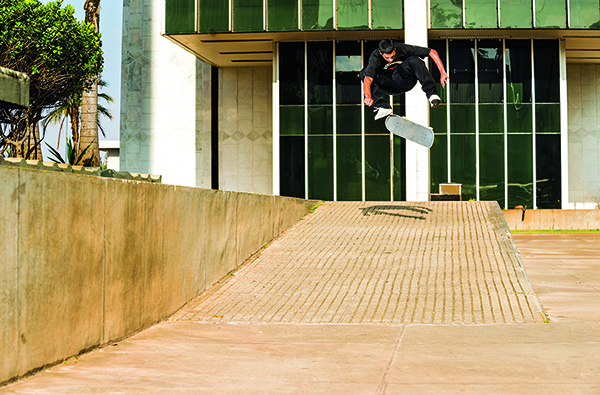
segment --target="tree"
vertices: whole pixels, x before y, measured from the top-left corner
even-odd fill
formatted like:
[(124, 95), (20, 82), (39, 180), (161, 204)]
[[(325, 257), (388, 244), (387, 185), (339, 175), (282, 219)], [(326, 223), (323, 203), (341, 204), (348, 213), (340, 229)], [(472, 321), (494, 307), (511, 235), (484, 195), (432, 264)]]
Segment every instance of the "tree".
[(62, 0), (55, 1), (44, 5), (37, 0), (0, 0), (0, 66), (26, 73), (30, 78), (30, 104), (28, 108), (15, 110), (0, 109), (0, 121), (3, 125), (0, 135), (0, 155), (16, 157), (23, 157), (32, 152), (32, 148), (39, 146), (40, 136), (36, 136), (37, 125), (43, 116), (43, 112), (65, 102), (77, 92), (91, 89), (91, 77), (96, 76), (102, 71), (103, 55), (100, 45), (100, 37), (91, 25), (75, 20), (73, 6), (62, 7)]
[[(82, 96), (81, 119), (81, 134), (80, 147), (90, 147), (83, 157), (83, 162), (87, 163), (91, 166), (100, 166), (100, 160), (98, 134), (98, 76), (91, 77), (91, 88), (83, 92)], [(84, 4), (85, 16), (85, 22), (93, 26), (95, 32), (99, 34), (100, 0), (86, 0)]]

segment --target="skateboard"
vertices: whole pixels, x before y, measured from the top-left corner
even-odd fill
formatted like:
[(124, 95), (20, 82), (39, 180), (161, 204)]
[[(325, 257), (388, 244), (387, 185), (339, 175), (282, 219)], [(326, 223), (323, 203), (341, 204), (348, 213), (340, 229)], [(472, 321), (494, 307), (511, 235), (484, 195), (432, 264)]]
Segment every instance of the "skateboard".
[(431, 148), (434, 140), (434, 134), (433, 129), (421, 125), (400, 116), (392, 114), (387, 117), (385, 121), (385, 125), (388, 130), (397, 135), (411, 141), (428, 148)]

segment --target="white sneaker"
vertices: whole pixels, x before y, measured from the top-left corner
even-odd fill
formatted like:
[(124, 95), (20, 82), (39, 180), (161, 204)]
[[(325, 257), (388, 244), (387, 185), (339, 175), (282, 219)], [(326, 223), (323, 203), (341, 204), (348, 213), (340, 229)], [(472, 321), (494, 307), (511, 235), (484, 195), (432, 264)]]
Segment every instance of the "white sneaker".
[(430, 104), (432, 108), (433, 108), (437, 107), (440, 103), (441, 101), (440, 97), (437, 95), (435, 94), (430, 97), (429, 98)]
[(375, 109), (376, 114), (374, 119), (377, 120), (385, 117), (393, 113), (393, 110), (390, 108), (386, 108), (380, 107)]

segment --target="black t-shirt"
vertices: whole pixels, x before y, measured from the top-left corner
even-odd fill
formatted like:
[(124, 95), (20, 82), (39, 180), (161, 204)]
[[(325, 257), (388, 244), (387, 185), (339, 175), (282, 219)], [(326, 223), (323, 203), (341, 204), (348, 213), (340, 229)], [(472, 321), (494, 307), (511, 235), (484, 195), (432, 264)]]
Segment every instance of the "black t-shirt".
[(364, 71), (364, 75), (369, 77), (374, 78), (376, 74), (384, 70), (392, 71), (394, 67), (406, 59), (411, 56), (417, 56), (421, 58), (425, 58), (430, 54), (431, 50), (428, 48), (399, 43), (394, 43), (395, 51), (395, 56), (392, 62), (388, 63), (383, 57), (379, 51), (379, 49), (374, 50), (370, 56), (368, 64)]

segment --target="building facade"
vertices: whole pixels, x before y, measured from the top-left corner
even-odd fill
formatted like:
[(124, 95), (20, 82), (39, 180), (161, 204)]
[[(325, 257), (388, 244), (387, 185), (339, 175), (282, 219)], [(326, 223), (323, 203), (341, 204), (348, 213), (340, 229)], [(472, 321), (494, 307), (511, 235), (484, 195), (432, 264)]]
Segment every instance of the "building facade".
[[(128, 171), (162, 174), (165, 183), (327, 200), (426, 201), (441, 183), (461, 183), (464, 200), (497, 200), (502, 208), (596, 208), (600, 199), (600, 11), (599, 0), (231, 0), (166, 0), (166, 4), (145, 0), (125, 0), (124, 7), (121, 137), (121, 168)], [(374, 121), (372, 109), (364, 105), (358, 73), (383, 37), (435, 49), (440, 55), (450, 78), (447, 88), (438, 87), (443, 104), (432, 110), (419, 86), (393, 100), (394, 112), (433, 128), (436, 140), (430, 150), (390, 134), (381, 121)], [(439, 80), (438, 70), (432, 63), (431, 72)]]

